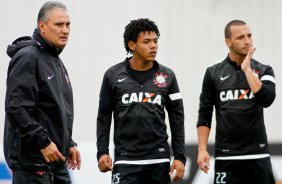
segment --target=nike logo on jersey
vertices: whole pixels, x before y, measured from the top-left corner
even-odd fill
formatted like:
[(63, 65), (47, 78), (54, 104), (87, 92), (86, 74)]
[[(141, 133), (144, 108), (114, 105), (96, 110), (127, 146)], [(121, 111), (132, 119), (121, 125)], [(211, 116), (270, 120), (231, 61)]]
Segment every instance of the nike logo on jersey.
[(127, 79), (127, 76), (126, 78), (118, 79), (118, 82), (121, 82)]
[(149, 103), (161, 105), (162, 103), (161, 99), (162, 99), (161, 95), (155, 95), (154, 93), (140, 92), (138, 93), (124, 94), (122, 97), (122, 103), (125, 104), (129, 104), (134, 102), (137, 103), (141, 103), (141, 102), (145, 103)]
[(232, 90), (222, 91), (220, 93), (220, 100), (223, 102), (233, 100), (245, 100), (254, 98), (253, 92), (249, 89), (234, 89), (236, 90)]
[(52, 76), (48, 76), (48, 80), (52, 79), (54, 76), (55, 75), (50, 75)]
[(223, 77), (221, 75), (220, 80), (222, 81), (227, 79), (227, 77), (228, 79), (230, 75)]

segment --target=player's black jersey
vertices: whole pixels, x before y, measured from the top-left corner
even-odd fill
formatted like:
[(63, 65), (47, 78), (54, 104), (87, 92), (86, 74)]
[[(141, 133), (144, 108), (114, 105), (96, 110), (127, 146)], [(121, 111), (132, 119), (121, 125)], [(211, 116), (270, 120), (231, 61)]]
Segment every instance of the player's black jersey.
[(124, 160), (138, 160), (170, 158), (170, 150), (167, 141), (168, 137), (167, 128), (165, 121), (165, 108), (168, 113), (172, 139), (172, 146), (174, 158), (185, 162), (184, 145), (184, 114), (183, 103), (175, 75), (172, 70), (159, 64), (155, 61), (154, 66), (156, 66), (155, 72), (142, 83), (137, 80), (132, 74), (129, 69), (129, 57), (126, 60), (108, 69), (105, 73), (100, 93), (99, 107), (97, 121), (97, 140), (98, 158), (104, 154), (108, 154), (109, 137), (112, 113), (114, 118), (114, 132), (115, 154), (115, 161)]
[(263, 154), (268, 153), (268, 146), (263, 114), (263, 108), (271, 105), (275, 98), (275, 81), (273, 69), (269, 66), (261, 64), (257, 61), (252, 59), (251, 66), (253, 73), (259, 78), (262, 83), (262, 88), (255, 94), (251, 91), (244, 73), (239, 66), (238, 66), (227, 57), (223, 61), (208, 68), (205, 73), (200, 100), (199, 114), (197, 126), (211, 126), (213, 106), (215, 106), (216, 112), (216, 128), (215, 157), (220, 156), (231, 156), (257, 154)]

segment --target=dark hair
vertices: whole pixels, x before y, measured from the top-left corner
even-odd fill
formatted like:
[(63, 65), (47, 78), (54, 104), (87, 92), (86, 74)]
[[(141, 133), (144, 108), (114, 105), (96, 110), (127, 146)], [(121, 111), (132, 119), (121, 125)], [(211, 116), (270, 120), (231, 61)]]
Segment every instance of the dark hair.
[(131, 39), (131, 41), (136, 42), (137, 40), (137, 38), (140, 32), (147, 32), (145, 31), (151, 32), (155, 32), (159, 38), (160, 34), (158, 28), (154, 22), (146, 18), (140, 18), (142, 19), (133, 20), (125, 27), (125, 31), (123, 36), (124, 40), (124, 46), (127, 52), (128, 53), (132, 53), (132, 52), (128, 46), (128, 43)]
[(241, 20), (233, 20), (229, 22), (226, 26), (224, 31), (225, 37), (225, 39), (230, 39), (231, 37), (231, 33), (230, 28), (233, 26), (247, 25), (245, 24), (247, 23)]
[(51, 9), (56, 8), (60, 8), (66, 10), (67, 10), (66, 6), (62, 3), (57, 1), (49, 1), (45, 3), (41, 8), (38, 14), (37, 22), (42, 21), (47, 22), (48, 20), (48, 14)]

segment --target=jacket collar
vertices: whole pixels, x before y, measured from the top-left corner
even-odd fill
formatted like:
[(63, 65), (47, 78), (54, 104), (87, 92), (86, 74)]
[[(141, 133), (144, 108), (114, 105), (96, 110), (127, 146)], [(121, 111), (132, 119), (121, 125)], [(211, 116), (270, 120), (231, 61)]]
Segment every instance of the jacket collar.
[(236, 62), (231, 60), (229, 56), (229, 54), (226, 58), (226, 62), (230, 64), (232, 66), (237, 70), (241, 70), (241, 65), (237, 65), (237, 63)]
[(58, 48), (54, 47), (51, 43), (47, 42), (40, 34), (39, 30), (37, 29), (35, 29), (33, 34), (33, 38), (41, 44), (46, 51), (55, 56), (57, 56), (61, 53), (63, 49)]
[[(127, 69), (128, 69), (132, 68), (130, 67), (130, 63), (129, 62), (132, 57), (127, 57), (124, 62), (126, 65)], [(158, 71), (159, 67), (159, 64), (156, 60), (152, 62), (155, 62), (153, 64), (153, 68), (157, 69)]]

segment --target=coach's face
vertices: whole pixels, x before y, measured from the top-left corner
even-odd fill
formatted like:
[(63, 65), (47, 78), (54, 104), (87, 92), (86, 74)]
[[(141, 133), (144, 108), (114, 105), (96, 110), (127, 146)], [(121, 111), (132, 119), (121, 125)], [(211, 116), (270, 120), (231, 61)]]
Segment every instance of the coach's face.
[(48, 13), (47, 21), (40, 21), (38, 22), (38, 26), (40, 30), (40, 33), (45, 40), (56, 47), (57, 48), (64, 48), (67, 43), (70, 30), (70, 19), (67, 11), (63, 9), (59, 8), (52, 8)]
[(238, 26), (232, 26), (230, 27), (231, 37), (228, 39), (226, 39), (226, 44), (229, 48), (232, 53), (242, 56), (246, 56), (250, 48), (253, 44), (252, 38), (252, 34), (250, 30), (249, 26), (245, 25), (242, 25)]

